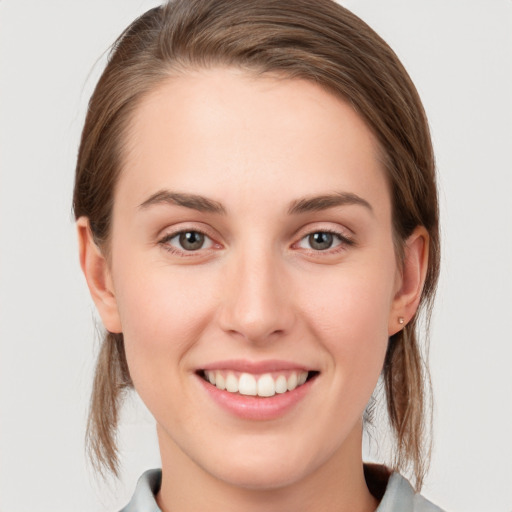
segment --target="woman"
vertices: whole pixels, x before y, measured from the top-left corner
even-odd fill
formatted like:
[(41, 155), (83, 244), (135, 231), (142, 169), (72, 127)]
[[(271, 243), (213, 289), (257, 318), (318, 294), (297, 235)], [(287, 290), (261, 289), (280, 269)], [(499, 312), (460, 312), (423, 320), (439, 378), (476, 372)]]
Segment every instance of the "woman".
[[(429, 310), (437, 281), (439, 261), (438, 214), (434, 162), (427, 122), (415, 88), (393, 52), (373, 31), (351, 13), (331, 1), (236, 1), (189, 0), (173, 2), (147, 12), (121, 34), (91, 100), (78, 157), (74, 197), (83, 272), (107, 332), (98, 360), (89, 423), (91, 449), (99, 466), (117, 472), (115, 432), (122, 391), (134, 387), (156, 419), (163, 470), (145, 473), (127, 510), (173, 510), (439, 510), (415, 492), (398, 471), (412, 467), (418, 491), (426, 469), (424, 386), (428, 378), (421, 359), (416, 329), (419, 308)], [(363, 464), (361, 452), (363, 417), (380, 375), (385, 385), (390, 424), (397, 441), (393, 470)]]

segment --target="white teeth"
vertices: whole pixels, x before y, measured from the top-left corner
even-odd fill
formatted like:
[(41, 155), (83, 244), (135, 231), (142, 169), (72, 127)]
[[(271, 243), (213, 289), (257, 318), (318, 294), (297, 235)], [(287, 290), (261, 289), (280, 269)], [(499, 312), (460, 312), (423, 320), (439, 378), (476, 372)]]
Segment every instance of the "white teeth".
[(243, 373), (236, 375), (232, 372), (228, 372), (227, 375), (221, 371), (207, 371), (203, 372), (207, 381), (221, 390), (225, 390), (232, 393), (238, 393), (249, 396), (271, 397), (277, 394), (281, 394), (288, 391), (292, 391), (306, 382), (308, 375), (308, 371), (293, 371), (289, 373), (287, 378), (285, 375), (278, 375), (276, 379), (270, 373), (264, 374), (258, 377), (249, 373)]
[(284, 375), (280, 375), (276, 380), (275, 387), (276, 393), (280, 394), (284, 393), (288, 390), (287, 385), (287, 380), (285, 376)]
[(240, 394), (245, 395), (249, 395), (253, 396), (257, 395), (258, 391), (256, 379), (253, 375), (246, 373), (242, 373), (239, 380), (238, 386)]
[(294, 390), (297, 386), (298, 378), (297, 379), (297, 374), (294, 372), (292, 372), (288, 378), (287, 381), (287, 387), (288, 391), (290, 391)]
[(263, 374), (259, 379), (257, 384), (258, 396), (265, 397), (269, 397), (275, 395), (276, 391), (276, 385), (274, 380), (270, 374)]
[(227, 392), (228, 391), (234, 393), (238, 392), (238, 386), (239, 388), (238, 380), (233, 373), (229, 373), (227, 376), (225, 384)]
[(308, 373), (306, 372), (300, 372), (298, 375), (297, 382), (297, 386), (299, 386), (305, 383), (307, 379)]
[(221, 372), (217, 371), (215, 375), (215, 384), (218, 389), (222, 390), (226, 389), (226, 382), (224, 377)]

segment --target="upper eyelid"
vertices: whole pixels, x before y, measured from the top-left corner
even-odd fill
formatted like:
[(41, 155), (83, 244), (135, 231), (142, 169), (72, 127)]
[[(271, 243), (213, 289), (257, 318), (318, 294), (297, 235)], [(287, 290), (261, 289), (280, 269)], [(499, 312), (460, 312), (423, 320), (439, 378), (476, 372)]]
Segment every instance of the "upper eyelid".
[(163, 233), (159, 238), (162, 240), (167, 239), (171, 239), (183, 233), (194, 232), (199, 233), (210, 238), (212, 238), (208, 233), (203, 230), (199, 229), (189, 229), (185, 228), (185, 229), (174, 230), (166, 232)]
[(185, 225), (176, 227), (169, 226), (159, 231), (157, 238), (160, 242), (160, 240), (172, 238), (177, 235), (188, 232), (197, 232), (202, 234), (208, 237), (214, 241), (218, 238), (212, 232), (213, 230), (201, 226), (193, 225), (186, 225), (189, 223), (182, 223)]
[(347, 238), (349, 237), (339, 230), (326, 228), (322, 229), (315, 229), (308, 231), (302, 236), (301, 235), (301, 239), (312, 234), (319, 233), (327, 233), (339, 236), (342, 238)]
[(331, 234), (337, 237), (342, 244), (354, 244), (355, 242), (352, 237), (347, 236), (337, 231), (325, 230), (314, 230), (309, 232), (298, 238), (294, 245), (298, 243), (312, 235), (318, 233), (326, 233)]
[(299, 240), (311, 234), (319, 232), (325, 232), (334, 234), (339, 236), (344, 239), (354, 239), (355, 234), (350, 228), (337, 224), (335, 228), (332, 222), (326, 223), (316, 222), (309, 225), (304, 226), (297, 230), (294, 235), (297, 240)]
[[(189, 231), (180, 231), (163, 236), (158, 242), (160, 244), (165, 244), (169, 242), (177, 237), (181, 234), (185, 232), (195, 232), (199, 233), (203, 235), (214, 245), (217, 243), (208, 235), (204, 233), (197, 231), (191, 230), (187, 230)], [(177, 250), (182, 250), (185, 252), (190, 252), (184, 249), (178, 249), (177, 247)], [(199, 250), (195, 251), (193, 252), (199, 252)]]

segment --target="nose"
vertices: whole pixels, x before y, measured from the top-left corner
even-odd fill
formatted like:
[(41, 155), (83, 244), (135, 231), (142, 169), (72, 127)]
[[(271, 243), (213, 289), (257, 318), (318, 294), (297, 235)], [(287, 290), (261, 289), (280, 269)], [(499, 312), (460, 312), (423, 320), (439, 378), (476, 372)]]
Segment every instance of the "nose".
[(260, 248), (259, 250), (245, 251), (244, 255), (233, 255), (226, 271), (225, 280), (222, 293), (223, 297), (220, 308), (218, 312), (220, 325), (223, 330), (250, 342), (260, 344), (275, 339), (288, 333), (291, 329), (295, 319), (291, 290), (287, 284), (288, 280), (280, 258)]

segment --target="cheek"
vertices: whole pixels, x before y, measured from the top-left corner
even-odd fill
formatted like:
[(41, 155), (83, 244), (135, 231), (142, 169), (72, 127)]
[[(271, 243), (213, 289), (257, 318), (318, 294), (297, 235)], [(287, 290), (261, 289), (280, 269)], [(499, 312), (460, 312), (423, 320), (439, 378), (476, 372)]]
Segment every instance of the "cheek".
[(301, 313), (310, 327), (315, 330), (314, 337), (322, 342), (324, 348), (330, 355), (331, 364), (338, 369), (336, 378), (342, 379), (344, 386), (351, 385), (371, 392), (381, 371), (388, 342), (388, 324), (394, 291), (394, 260), (389, 257), (390, 265), (383, 263), (374, 266), (366, 265), (362, 271), (356, 268), (344, 268), (326, 278), (324, 282), (315, 280), (308, 292), (303, 291), (304, 305)]
[(153, 380), (154, 376), (161, 371), (165, 374), (169, 374), (169, 364), (179, 365), (183, 357), (198, 338), (208, 320), (207, 311), (214, 310), (210, 306), (212, 301), (211, 295), (206, 288), (200, 286), (201, 279), (191, 280), (182, 273), (173, 273), (170, 268), (133, 261), (118, 261), (115, 285), (118, 306), (125, 343), (125, 348), (130, 372), (135, 384)]

